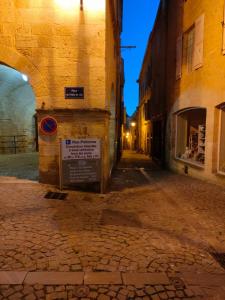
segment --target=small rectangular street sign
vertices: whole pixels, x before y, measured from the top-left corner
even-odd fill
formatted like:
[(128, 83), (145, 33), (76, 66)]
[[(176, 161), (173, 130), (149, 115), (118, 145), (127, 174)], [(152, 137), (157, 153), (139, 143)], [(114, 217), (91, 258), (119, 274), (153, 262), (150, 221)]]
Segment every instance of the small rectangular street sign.
[(65, 99), (84, 99), (84, 87), (65, 87), (64, 90), (65, 95)]
[(100, 139), (90, 138), (86, 139), (69, 139), (61, 141), (61, 177), (62, 185), (67, 186), (78, 183), (101, 182), (101, 146)]

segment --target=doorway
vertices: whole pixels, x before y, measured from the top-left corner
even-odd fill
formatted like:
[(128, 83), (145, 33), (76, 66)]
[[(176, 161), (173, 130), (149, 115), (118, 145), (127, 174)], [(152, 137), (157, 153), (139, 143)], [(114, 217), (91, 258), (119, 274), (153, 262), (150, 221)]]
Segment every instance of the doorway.
[(152, 131), (151, 150), (151, 154), (152, 158), (161, 164), (163, 164), (164, 160), (164, 134), (163, 121), (161, 120), (157, 120), (152, 122)]

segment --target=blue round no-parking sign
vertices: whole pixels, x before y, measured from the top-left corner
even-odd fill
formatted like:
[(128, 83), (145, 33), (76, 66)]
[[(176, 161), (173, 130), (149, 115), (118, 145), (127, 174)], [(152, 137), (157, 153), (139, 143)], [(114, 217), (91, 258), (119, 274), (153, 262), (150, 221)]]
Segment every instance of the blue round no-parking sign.
[(43, 118), (40, 123), (40, 129), (43, 134), (48, 135), (54, 135), (57, 131), (57, 122), (55, 118), (54, 120), (54, 118), (50, 116), (47, 116)]

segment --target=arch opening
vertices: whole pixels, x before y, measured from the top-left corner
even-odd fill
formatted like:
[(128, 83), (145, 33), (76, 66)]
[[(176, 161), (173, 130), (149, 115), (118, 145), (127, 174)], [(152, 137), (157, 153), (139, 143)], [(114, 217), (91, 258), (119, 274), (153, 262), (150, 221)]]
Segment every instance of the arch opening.
[(31, 86), (29, 83), (29, 78), (28, 76), (4, 64), (0, 64), (0, 176), (13, 177), (23, 179), (38, 180), (38, 146), (37, 121), (35, 107), (35, 96)]

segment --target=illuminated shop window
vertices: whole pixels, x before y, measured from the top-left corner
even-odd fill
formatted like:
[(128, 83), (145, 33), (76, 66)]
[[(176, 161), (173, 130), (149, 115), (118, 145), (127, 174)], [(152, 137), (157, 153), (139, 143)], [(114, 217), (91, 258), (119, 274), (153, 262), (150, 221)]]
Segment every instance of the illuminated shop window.
[(180, 159), (194, 163), (199, 165), (203, 165), (205, 161), (205, 148), (206, 126), (206, 109), (200, 108), (189, 108), (177, 114), (177, 125), (176, 148), (176, 157)]
[(225, 174), (225, 103), (224, 105), (220, 110), (220, 128), (219, 145), (219, 167), (218, 165), (219, 172), (223, 172), (221, 173)]

